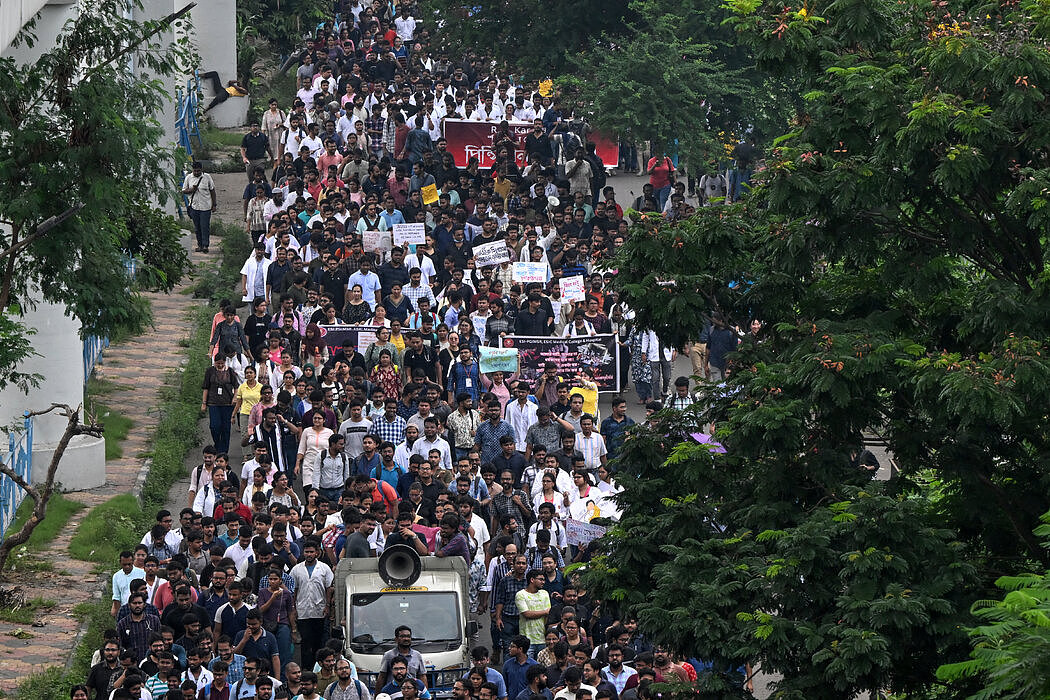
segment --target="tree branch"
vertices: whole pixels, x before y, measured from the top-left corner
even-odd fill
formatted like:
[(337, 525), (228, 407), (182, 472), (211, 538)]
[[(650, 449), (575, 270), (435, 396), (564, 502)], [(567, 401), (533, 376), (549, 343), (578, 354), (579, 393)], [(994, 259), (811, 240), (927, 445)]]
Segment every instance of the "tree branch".
[[(76, 82), (84, 82), (103, 67), (123, 57), (137, 49), (137, 47), (165, 29), (176, 20), (185, 15), (196, 6), (197, 2), (191, 2), (179, 10), (170, 14), (157, 22), (157, 26), (113, 55), (105, 59), (100, 63), (90, 68)], [(69, 80), (71, 76), (63, 76), (61, 73), (39, 92), (38, 97), (23, 110), (24, 115), (30, 113), (47, 94), (53, 96), (57, 91), (59, 79)]]
[(67, 419), (67, 426), (53, 454), (41, 490), (36, 489), (15, 473), (7, 465), (0, 465), (0, 473), (9, 477), (33, 499), (34, 507), (31, 514), (19, 532), (9, 536), (0, 545), (0, 572), (4, 567), (11, 551), (27, 542), (33, 531), (46, 516), (47, 505), (54, 492), (55, 477), (65, 451), (72, 438), (85, 433), (101, 438), (103, 431), (103, 426), (98, 425), (92, 416), (90, 423), (86, 425), (80, 423), (79, 417), (82, 404), (75, 409), (65, 404), (52, 403), (49, 408), (27, 413), (29, 417), (41, 416), (58, 410)]
[[(60, 214), (52, 216), (40, 223), (29, 236), (14, 244), (5, 250), (0, 251), (0, 259), (4, 258), (10, 255), (15, 255), (77, 213), (84, 208), (85, 204), (76, 204)], [(0, 305), (0, 308), (4, 308), (4, 305)]]

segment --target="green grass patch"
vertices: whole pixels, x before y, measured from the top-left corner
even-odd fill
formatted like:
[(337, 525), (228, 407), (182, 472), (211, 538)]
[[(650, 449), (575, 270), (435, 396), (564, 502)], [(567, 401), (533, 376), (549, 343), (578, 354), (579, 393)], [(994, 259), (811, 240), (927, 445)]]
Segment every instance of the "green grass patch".
[(213, 150), (217, 147), (230, 148), (239, 148), (244, 136), (248, 130), (236, 131), (229, 131), (216, 128), (209, 125), (201, 129), (201, 136), (207, 150)]
[(199, 443), (198, 422), (199, 418), (200, 388), (206, 370), (209, 365), (208, 345), (212, 311), (206, 307), (198, 307), (190, 314), (193, 333), (185, 350), (188, 360), (179, 373), (172, 372), (162, 392), (161, 418), (156, 429), (150, 454), (153, 462), (143, 488), (142, 495), (145, 511), (152, 512), (165, 504), (171, 485), (186, 472), (184, 463), (188, 450)]
[(16, 696), (22, 700), (54, 700), (58, 698), (68, 698), (70, 689), (74, 685), (83, 683), (90, 669), (90, 662), (93, 652), (101, 646), (103, 631), (114, 626), (110, 615), (108, 601), (94, 600), (76, 605), (73, 610), (75, 617), (82, 622), (86, 622), (88, 626), (85, 634), (74, 651), (68, 672), (62, 665), (51, 666), (38, 673), (31, 675), (20, 684)]
[(131, 385), (121, 384), (111, 380), (92, 377), (89, 381), (86, 388), (85, 394), (90, 397), (96, 399), (113, 394), (117, 392), (125, 391), (135, 388)]
[[(121, 458), (123, 454), (122, 443), (127, 437), (131, 429), (134, 425), (134, 421), (117, 409), (111, 408), (109, 404), (117, 404), (117, 393), (130, 389), (131, 387), (107, 380), (101, 380), (93, 377), (89, 382), (86, 393), (87, 397), (87, 410), (89, 414), (93, 414), (104, 427), (105, 452), (107, 461)], [(101, 401), (104, 396), (107, 400)]]
[(55, 601), (40, 597), (36, 597), (28, 600), (19, 600), (10, 605), (0, 606), (0, 620), (11, 623), (20, 624), (30, 624), (34, 621), (37, 614), (51, 609), (56, 605)]
[(95, 404), (91, 407), (96, 411), (97, 418), (104, 427), (105, 453), (107, 461), (119, 459), (123, 456), (122, 442), (126, 439), (135, 422), (119, 411), (102, 404)]
[(133, 548), (140, 540), (153, 518), (145, 515), (137, 499), (132, 494), (121, 494), (97, 506), (83, 518), (69, 546), (69, 552), (74, 558), (114, 566), (118, 560), (120, 551)]
[[(47, 546), (65, 526), (73, 515), (84, 508), (83, 504), (66, 498), (61, 494), (55, 492), (49, 501), (44, 520), (39, 523), (25, 544), (29, 552), (38, 552)], [(12, 533), (18, 532), (27, 520), (32, 511), (34, 503), (31, 498), (26, 498), (18, 508), (15, 519), (7, 532)]]
[(221, 236), (221, 262), (201, 264), (193, 274), (194, 282), (192, 289), (195, 297), (214, 301), (225, 297), (238, 302), (241, 296), (237, 291), (240, 275), (240, 268), (252, 251), (251, 241), (247, 233), (242, 227), (213, 221), (212, 228), (213, 235)]

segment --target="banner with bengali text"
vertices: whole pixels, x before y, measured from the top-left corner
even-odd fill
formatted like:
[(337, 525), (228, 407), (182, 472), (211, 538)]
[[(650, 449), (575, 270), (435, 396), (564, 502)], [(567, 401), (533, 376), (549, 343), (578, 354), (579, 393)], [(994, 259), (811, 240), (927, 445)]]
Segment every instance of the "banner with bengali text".
[(619, 347), (612, 333), (587, 337), (525, 336), (507, 336), (503, 338), (503, 348), (517, 348), (519, 357), (519, 375), (533, 387), (542, 373), (546, 362), (553, 361), (558, 367), (557, 374), (570, 383), (585, 369), (594, 370), (594, 380), (600, 392), (616, 392), (619, 385)]
[(355, 347), (359, 353), (363, 353), (367, 347), (375, 341), (377, 326), (365, 325), (333, 324), (333, 325), (319, 325), (322, 338), (333, 356), (345, 347)]
[[(464, 168), (472, 157), (478, 158), (480, 168), (485, 169), (491, 168), (495, 161), (495, 151), (492, 138), (498, 128), (499, 122), (483, 122), (467, 120), (446, 119), (443, 123), (443, 134), (447, 142), (447, 151), (452, 154), (457, 167)], [(601, 133), (591, 133), (588, 138), (596, 144), (596, 151), (606, 168), (615, 168), (618, 164), (618, 143), (616, 138)], [(519, 168), (523, 168), (527, 163), (524, 147), (526, 138), (533, 128), (530, 122), (509, 122), (510, 132), (517, 144), (515, 159)]]

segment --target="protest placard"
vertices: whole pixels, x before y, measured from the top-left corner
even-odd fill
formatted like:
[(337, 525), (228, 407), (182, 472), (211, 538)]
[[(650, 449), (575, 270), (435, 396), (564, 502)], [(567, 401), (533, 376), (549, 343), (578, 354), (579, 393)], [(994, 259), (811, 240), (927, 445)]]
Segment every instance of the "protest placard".
[(402, 246), (410, 244), (420, 245), (425, 244), (425, 224), (420, 223), (393, 224), (393, 245)]
[(422, 200), (425, 205), (429, 205), (438, 201), (439, 198), (437, 185), (435, 184), (423, 186), (421, 189)]
[(571, 545), (584, 546), (605, 534), (607, 528), (589, 523), (573, 519), (567, 519), (565, 524), (567, 543)]
[(504, 262), (511, 261), (510, 252), (505, 242), (503, 240), (482, 244), (473, 248), (473, 252), (476, 266), (479, 269), (486, 266), (495, 265)]
[(579, 302), (585, 300), (585, 295), (584, 280), (582, 274), (569, 277), (565, 277), (560, 280), (561, 296), (563, 301), (572, 302)]
[(390, 252), (393, 246), (392, 231), (365, 230), (362, 235), (362, 246), (364, 251), (385, 254)]
[(512, 277), (513, 281), (518, 282), (530, 283), (534, 282), (543, 283), (547, 283), (547, 276), (548, 264), (540, 262), (515, 262), (513, 265)]
[(480, 349), (481, 356), (479, 362), (481, 372), (485, 373), (499, 371), (510, 373), (516, 372), (518, 368), (518, 350), (515, 348), (498, 348), (482, 346)]

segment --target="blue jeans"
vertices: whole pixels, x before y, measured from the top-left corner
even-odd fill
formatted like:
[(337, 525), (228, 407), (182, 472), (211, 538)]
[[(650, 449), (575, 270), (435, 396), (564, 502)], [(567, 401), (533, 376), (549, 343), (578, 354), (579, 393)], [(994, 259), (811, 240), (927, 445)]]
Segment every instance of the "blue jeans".
[(208, 248), (210, 241), (210, 221), (212, 213), (211, 209), (203, 210), (198, 210), (191, 207), (189, 210), (189, 215), (193, 223), (198, 246), (202, 248)]
[(271, 670), (270, 674), (276, 678), (283, 679), (284, 675), (283, 670), (288, 663), (294, 660), (293, 655), (293, 649), (291, 629), (288, 624), (278, 624), (275, 632), (274, 632), (277, 642), (279, 657), (281, 665), (281, 669)]
[(343, 487), (328, 488), (318, 487), (319, 493), (328, 500), (333, 503), (338, 503), (344, 489)]
[(231, 419), (233, 412), (233, 405), (227, 405), (225, 406), (209, 406), (209, 426), (214, 446), (219, 454), (228, 453), (231, 434)]
[(660, 189), (655, 192), (660, 212), (661, 210), (661, 213), (672, 190), (672, 185), (668, 185)]
[(730, 189), (732, 200), (736, 201), (740, 199), (750, 187), (750, 179), (752, 174), (752, 170), (747, 170), (733, 169), (730, 174)]

